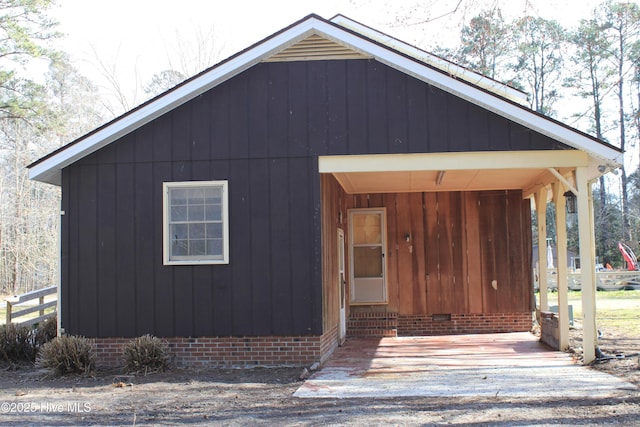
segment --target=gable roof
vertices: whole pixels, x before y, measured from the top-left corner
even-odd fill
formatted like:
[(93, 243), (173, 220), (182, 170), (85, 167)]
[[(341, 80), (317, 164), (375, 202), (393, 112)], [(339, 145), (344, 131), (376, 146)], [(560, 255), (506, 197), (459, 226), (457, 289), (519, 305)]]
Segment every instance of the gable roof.
[(162, 115), (261, 62), (281, 60), (305, 60), (334, 58), (371, 58), (441, 89), (574, 148), (588, 152), (596, 164), (603, 164), (610, 168), (618, 168), (622, 154), (620, 149), (525, 107), (512, 99), (520, 97), (515, 90), (497, 82), (479, 75), (349, 19), (340, 15), (328, 21), (316, 15), (310, 15), (189, 79), (177, 86), (34, 162), (28, 166), (30, 179), (57, 185), (61, 185), (61, 173), (62, 169), (148, 123)]

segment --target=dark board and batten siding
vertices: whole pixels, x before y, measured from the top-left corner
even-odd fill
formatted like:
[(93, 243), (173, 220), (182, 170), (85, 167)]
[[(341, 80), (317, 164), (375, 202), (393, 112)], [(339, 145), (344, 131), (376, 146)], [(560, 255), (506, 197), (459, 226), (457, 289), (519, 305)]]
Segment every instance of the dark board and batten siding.
[[(257, 65), (63, 170), (63, 232), (62, 236), (63, 326), (68, 333), (90, 336), (134, 336), (149, 332), (160, 336), (301, 335), (322, 333), (322, 287), (321, 198), (317, 159), (318, 155), (533, 149), (568, 149), (552, 140), (372, 60), (265, 63)], [(162, 181), (229, 179), (230, 225), (230, 264), (209, 266), (162, 266)]]

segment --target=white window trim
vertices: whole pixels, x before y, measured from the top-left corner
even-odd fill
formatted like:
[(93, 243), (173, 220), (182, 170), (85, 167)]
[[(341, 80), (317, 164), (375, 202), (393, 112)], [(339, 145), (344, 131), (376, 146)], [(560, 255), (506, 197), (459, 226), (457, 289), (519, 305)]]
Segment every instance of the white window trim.
[[(163, 182), (163, 265), (193, 265), (216, 264), (229, 264), (229, 220), (228, 211), (228, 180), (217, 180), (215, 181), (192, 181), (170, 182)], [(218, 186), (222, 188), (222, 203), (223, 243), (223, 255), (222, 259), (204, 259), (170, 260), (171, 239), (169, 231), (169, 190), (173, 187), (204, 187), (206, 186)]]

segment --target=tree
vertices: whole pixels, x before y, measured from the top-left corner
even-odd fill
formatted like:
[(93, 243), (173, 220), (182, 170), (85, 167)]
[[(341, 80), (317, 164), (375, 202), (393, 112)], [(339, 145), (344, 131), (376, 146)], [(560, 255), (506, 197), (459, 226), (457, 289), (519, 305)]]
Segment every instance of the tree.
[(168, 60), (168, 69), (187, 77), (193, 76), (214, 65), (218, 59), (224, 47), (224, 43), (221, 43), (213, 27), (204, 29), (197, 25), (189, 34), (185, 35), (177, 31), (174, 41), (166, 44), (166, 48)]
[[(613, 3), (608, 1), (603, 6), (609, 36), (612, 42), (613, 52), (612, 57), (616, 72), (616, 92), (618, 104), (618, 115), (619, 147), (623, 150), (627, 150), (627, 123), (629, 119), (627, 112), (626, 91), (628, 83), (629, 63), (629, 52), (638, 35), (640, 28), (640, 7), (634, 3)], [(621, 171), (623, 228), (624, 238), (629, 241), (634, 239), (629, 219), (628, 195), (627, 191), (628, 181), (626, 170), (623, 164)]]
[(527, 16), (516, 21), (513, 27), (515, 40), (517, 45), (518, 55), (513, 68), (520, 83), (529, 90), (531, 97), (531, 108), (543, 114), (554, 116), (553, 105), (560, 95), (559, 90), (563, 62), (562, 51), (566, 40), (565, 31), (557, 21)]
[[(110, 59), (105, 59), (94, 49), (93, 53), (96, 67), (104, 80), (102, 87), (105, 94), (101, 98), (101, 102), (104, 109), (108, 111), (110, 117), (115, 117), (132, 109), (142, 101), (139, 98), (140, 81), (137, 66), (137, 64), (133, 64), (131, 69), (128, 69), (126, 73), (122, 73), (119, 68), (124, 62), (118, 60), (118, 55)], [(124, 81), (121, 77), (126, 74), (133, 76), (133, 82)], [(127, 68), (132, 64), (124, 64)]]
[(145, 93), (149, 98), (160, 94), (174, 87), (181, 82), (185, 80), (185, 76), (180, 72), (173, 70), (165, 70), (154, 75), (151, 80), (143, 89)]
[(39, 240), (42, 236), (32, 230), (31, 226), (40, 212), (40, 198), (31, 193), (24, 166), (30, 162), (29, 154), (34, 146), (34, 133), (43, 129), (39, 121), (46, 109), (46, 95), (42, 85), (24, 76), (26, 65), (38, 60), (49, 60), (56, 57), (56, 52), (47, 47), (48, 42), (58, 35), (53, 30), (54, 24), (45, 13), (52, 3), (47, 0), (0, 0), (0, 191), (0, 286), (6, 290), (14, 292), (25, 284), (33, 283), (40, 257), (37, 252), (45, 246)]
[[(612, 85), (613, 70), (608, 64), (612, 55), (611, 42), (605, 35), (606, 24), (595, 17), (589, 20), (582, 20), (578, 28), (569, 34), (568, 38), (574, 49), (570, 59), (576, 70), (566, 80), (565, 85), (574, 90), (576, 95), (583, 99), (588, 100), (590, 105), (587, 113), (590, 129), (598, 139), (604, 139), (603, 125), (605, 120), (604, 105), (605, 95)], [(608, 212), (606, 183), (604, 175), (599, 179), (595, 217), (598, 223), (609, 216)], [(604, 233), (596, 233), (596, 253), (603, 255), (611, 243), (607, 241), (608, 236)]]
[(461, 45), (456, 56), (460, 63), (481, 74), (494, 79), (498, 76), (504, 77), (503, 63), (508, 59), (511, 44), (509, 43), (510, 31), (502, 16), (500, 9), (484, 11), (470, 20), (469, 24), (463, 26), (461, 30)]
[[(30, 181), (25, 166), (53, 149), (90, 130), (102, 121), (100, 111), (95, 109), (97, 97), (96, 89), (70, 65), (67, 56), (47, 47), (58, 34), (53, 31), (54, 23), (46, 17), (46, 11), (52, 2), (41, 0), (0, 0), (0, 123), (0, 237), (0, 293), (6, 292), (15, 293), (57, 283), (58, 271), (58, 226), (60, 195), (59, 188)], [(26, 67), (35, 61), (48, 62), (49, 70), (42, 81), (35, 81), (27, 77)]]
[(108, 115), (108, 111), (102, 108), (97, 87), (77, 70), (71, 63), (67, 54), (62, 53), (58, 55), (56, 59), (51, 62), (47, 76), (45, 89), (48, 110), (47, 115), (40, 117), (43, 121), (42, 126), (47, 130), (46, 137), (39, 145), (40, 153), (32, 153), (36, 156), (43, 155), (65, 143), (92, 130), (104, 121), (104, 117)]
[(0, 120), (13, 119), (22, 119), (37, 112), (42, 105), (42, 100), (39, 94), (40, 86), (31, 80), (21, 77), (18, 72), (28, 63), (37, 58), (52, 58), (56, 53), (46, 47), (46, 42), (59, 35), (52, 30), (55, 24), (43, 13), (51, 4), (51, 0), (0, 0)]
[(0, 138), (3, 142), (3, 148), (0, 153), (0, 283), (5, 285), (4, 291), (14, 293), (57, 283), (58, 271), (58, 223), (60, 204), (60, 191), (57, 187), (28, 180), (26, 165), (75, 137), (85, 133), (101, 122), (100, 113), (95, 110), (97, 95), (95, 88), (66, 61), (64, 55), (60, 55), (52, 62), (41, 92), (47, 108), (42, 108), (37, 116), (30, 116), (22, 120), (5, 120)]
[(590, 106), (588, 115), (590, 119), (590, 128), (597, 138), (604, 139), (603, 125), (604, 119), (604, 103), (605, 95), (613, 83), (612, 78), (615, 71), (608, 65), (612, 57), (612, 44), (605, 34), (606, 24), (595, 19), (581, 21), (579, 27), (574, 31), (570, 33), (568, 39), (574, 48), (570, 60), (576, 66), (575, 71), (566, 79), (565, 86), (574, 89), (579, 97), (589, 100)]

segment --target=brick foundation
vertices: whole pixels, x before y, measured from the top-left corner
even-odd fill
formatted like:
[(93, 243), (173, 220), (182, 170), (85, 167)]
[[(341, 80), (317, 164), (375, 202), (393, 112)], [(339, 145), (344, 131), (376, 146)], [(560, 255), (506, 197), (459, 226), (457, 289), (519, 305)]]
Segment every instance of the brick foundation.
[(530, 331), (532, 326), (532, 313), (486, 313), (482, 314), (420, 315), (398, 315), (398, 336), (410, 336), (433, 335), (492, 333), (515, 332), (523, 332)]
[[(162, 338), (166, 343), (173, 364), (178, 367), (240, 367), (263, 366), (308, 366), (316, 362), (323, 363), (337, 347), (337, 328), (334, 328), (321, 336), (269, 337), (209, 337), (187, 338), (180, 337)], [(93, 338), (92, 342), (96, 356), (96, 365), (102, 367), (119, 367), (123, 365), (122, 352), (124, 345), (129, 342), (132, 338)]]
[(393, 337), (397, 336), (398, 322), (398, 314), (394, 312), (351, 312), (347, 324), (347, 337)]
[(532, 326), (532, 315), (528, 313), (500, 313), (433, 315), (434, 314), (405, 315), (392, 312), (358, 311), (352, 311), (347, 322), (347, 336), (352, 337), (383, 337), (461, 334), (514, 332), (530, 331)]

